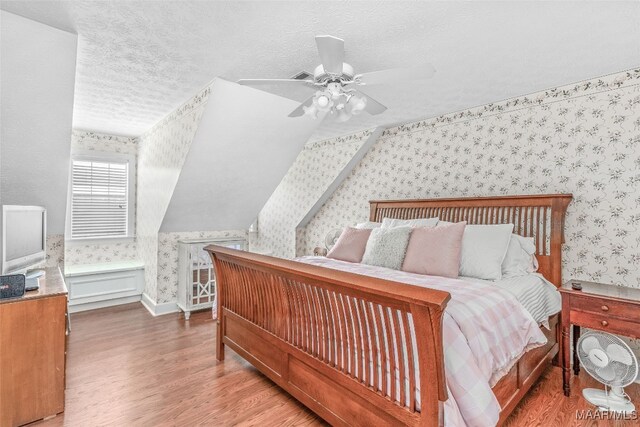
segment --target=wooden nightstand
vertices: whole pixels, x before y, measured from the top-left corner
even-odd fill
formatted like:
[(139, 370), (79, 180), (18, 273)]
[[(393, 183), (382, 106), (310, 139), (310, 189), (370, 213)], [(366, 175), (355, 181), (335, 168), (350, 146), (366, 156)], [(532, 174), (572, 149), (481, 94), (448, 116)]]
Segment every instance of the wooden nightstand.
[[(580, 328), (585, 327), (633, 338), (640, 338), (640, 289), (602, 284), (577, 280), (573, 280), (566, 283), (559, 289), (562, 296), (562, 329), (561, 360), (563, 372), (563, 387), (565, 396), (570, 396), (570, 370), (571, 356), (570, 329), (573, 324), (573, 366), (575, 375), (579, 374), (579, 361), (575, 350), (580, 334)], [(582, 290), (574, 289), (573, 284), (581, 285)]]

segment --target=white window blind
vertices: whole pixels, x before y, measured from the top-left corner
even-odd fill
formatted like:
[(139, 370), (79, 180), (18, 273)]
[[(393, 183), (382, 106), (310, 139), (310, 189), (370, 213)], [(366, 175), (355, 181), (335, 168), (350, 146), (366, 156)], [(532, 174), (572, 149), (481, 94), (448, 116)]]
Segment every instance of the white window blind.
[(128, 237), (128, 192), (129, 166), (127, 162), (113, 162), (82, 160), (73, 160), (72, 174), (71, 235), (73, 239), (90, 238), (119, 237)]

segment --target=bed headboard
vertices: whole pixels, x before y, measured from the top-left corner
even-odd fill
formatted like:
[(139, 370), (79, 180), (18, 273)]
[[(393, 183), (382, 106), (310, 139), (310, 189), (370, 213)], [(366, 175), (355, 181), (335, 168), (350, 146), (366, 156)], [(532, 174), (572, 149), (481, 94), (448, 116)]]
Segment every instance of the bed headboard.
[(527, 237), (533, 237), (536, 247), (536, 253), (539, 264), (539, 272), (558, 287), (562, 285), (562, 244), (564, 240), (564, 221), (567, 207), (572, 199), (572, 194), (551, 194), (545, 195), (501, 196), (489, 197), (454, 198), (403, 200), (370, 201), (370, 220), (380, 222), (384, 218), (409, 219), (438, 217), (442, 220), (453, 222), (465, 221), (469, 224), (495, 224), (510, 223), (514, 224), (514, 233)]

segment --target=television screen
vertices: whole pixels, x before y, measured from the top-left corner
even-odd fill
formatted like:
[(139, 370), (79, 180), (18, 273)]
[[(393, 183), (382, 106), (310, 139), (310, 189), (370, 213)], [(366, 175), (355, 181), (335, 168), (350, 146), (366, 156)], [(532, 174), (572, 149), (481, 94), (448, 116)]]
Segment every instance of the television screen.
[(27, 268), (45, 260), (46, 230), (46, 210), (40, 207), (24, 206), (5, 206), (3, 208), (3, 273)]

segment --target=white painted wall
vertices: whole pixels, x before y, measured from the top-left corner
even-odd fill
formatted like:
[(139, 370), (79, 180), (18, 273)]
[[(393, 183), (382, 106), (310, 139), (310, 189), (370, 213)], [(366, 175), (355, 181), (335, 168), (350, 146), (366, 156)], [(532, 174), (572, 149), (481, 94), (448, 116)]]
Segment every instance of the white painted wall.
[(48, 234), (64, 234), (74, 94), (77, 36), (1, 10), (0, 20), (1, 70), (1, 93), (0, 200), (2, 204), (19, 204), (42, 205), (48, 209)]
[(57, 241), (64, 232), (65, 221), (74, 94), (77, 36), (4, 11), (0, 12), (0, 204), (16, 204), (41, 205), (47, 208), (49, 241)]
[(287, 114), (299, 106), (297, 102), (218, 78), (212, 84), (209, 98), (183, 167), (161, 227), (162, 232), (247, 229), (278, 185), (316, 127), (320, 122), (305, 118), (288, 118)]

